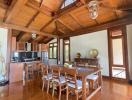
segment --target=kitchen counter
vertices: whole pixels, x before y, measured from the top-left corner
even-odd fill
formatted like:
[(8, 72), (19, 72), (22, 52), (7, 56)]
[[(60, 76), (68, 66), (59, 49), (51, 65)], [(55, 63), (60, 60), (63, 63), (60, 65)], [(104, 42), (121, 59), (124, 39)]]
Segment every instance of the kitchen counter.
[(11, 83), (15, 82), (24, 81), (25, 77), (24, 79), (25, 75), (25, 67), (24, 69), (25, 65), (24, 67), (25, 64), (36, 63), (40, 63), (41, 62), (39, 59), (38, 61), (24, 62), (11, 62), (10, 65), (9, 80), (10, 84)]

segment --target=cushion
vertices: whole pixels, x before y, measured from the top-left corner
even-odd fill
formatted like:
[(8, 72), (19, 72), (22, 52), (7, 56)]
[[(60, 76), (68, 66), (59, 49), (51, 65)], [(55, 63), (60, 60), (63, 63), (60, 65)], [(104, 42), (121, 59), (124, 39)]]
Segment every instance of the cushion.
[(87, 78), (88, 79), (96, 81), (98, 79), (98, 75), (88, 75)]
[[(78, 90), (82, 89), (82, 81), (81, 80), (77, 80), (77, 88)], [(68, 82), (68, 86), (72, 88), (75, 88), (75, 84), (69, 83)], [(88, 86), (88, 83), (86, 81), (86, 86)]]

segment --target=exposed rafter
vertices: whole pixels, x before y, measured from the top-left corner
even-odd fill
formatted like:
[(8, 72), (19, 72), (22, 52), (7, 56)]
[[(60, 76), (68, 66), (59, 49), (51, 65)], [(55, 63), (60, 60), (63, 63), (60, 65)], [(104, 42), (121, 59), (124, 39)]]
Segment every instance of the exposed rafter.
[(72, 19), (76, 21), (76, 23), (77, 23), (81, 26), (79, 27), (84, 27), (82, 23), (80, 22), (79, 21), (75, 16), (70, 13), (69, 14), (72, 18)]
[(55, 20), (62, 24), (67, 28), (72, 31), (74, 31), (74, 29), (63, 22), (63, 21), (59, 19)]
[(40, 30), (41, 31), (42, 31), (55, 20), (53, 19), (50, 20), (50, 21), (43, 26)]
[(26, 32), (35, 33), (39, 35), (46, 36), (54, 37), (58, 37), (58, 36), (50, 34), (51, 33), (44, 33), (44, 32), (33, 29), (21, 26), (11, 24), (7, 24), (2, 22), (0, 22), (0, 27), (9, 28), (10, 29), (14, 29)]
[(95, 26), (82, 28), (80, 31), (80, 29), (70, 33), (66, 33), (66, 35), (60, 38), (62, 38), (74, 36), (85, 34), (86, 34), (98, 31), (104, 30), (111, 27), (123, 25), (130, 24), (132, 23), (132, 16), (128, 16), (130, 17), (127, 17), (120, 19), (108, 22), (104, 24), (102, 24)]
[(55, 38), (50, 38), (45, 41), (43, 42), (46, 44), (50, 42), (50, 41), (54, 39)]
[(41, 9), (42, 6), (39, 7), (29, 2), (26, 4), (26, 5), (34, 9), (35, 9), (40, 12), (48, 16), (52, 17), (53, 15), (52, 9), (51, 11), (49, 8), (48, 8), (44, 6), (43, 5), (43, 9)]
[(19, 41), (23, 36), (24, 34), (25, 33), (21, 31), (17, 37), (16, 36), (16, 41)]
[(28, 0), (17, 0), (13, 7), (8, 9), (6, 14), (5, 17), (4, 22), (9, 23), (13, 16), (17, 15), (20, 10), (21, 8), (22, 10), (22, 8)]

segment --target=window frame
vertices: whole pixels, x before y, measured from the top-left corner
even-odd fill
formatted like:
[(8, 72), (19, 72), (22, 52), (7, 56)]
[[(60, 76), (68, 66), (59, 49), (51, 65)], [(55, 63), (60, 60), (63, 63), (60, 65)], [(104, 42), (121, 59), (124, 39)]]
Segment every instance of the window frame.
[[(70, 39), (69, 38), (65, 38), (64, 40), (63, 38), (63, 63), (67, 62), (65, 60), (65, 45), (68, 45), (69, 47), (69, 63), (71, 61), (70, 52)], [(69, 43), (65, 43), (65, 41), (67, 41), (68, 39)]]
[[(57, 42), (52, 42), (54, 43), (49, 43), (49, 55), (49, 59), (57, 59), (58, 55), (57, 57), (58, 53), (58, 45)], [(54, 48), (56, 47), (56, 57), (54, 57)], [(50, 57), (50, 48), (52, 48), (52, 57)], [(54, 46), (50, 46), (52, 44)], [(56, 43), (57, 45), (55, 46)]]

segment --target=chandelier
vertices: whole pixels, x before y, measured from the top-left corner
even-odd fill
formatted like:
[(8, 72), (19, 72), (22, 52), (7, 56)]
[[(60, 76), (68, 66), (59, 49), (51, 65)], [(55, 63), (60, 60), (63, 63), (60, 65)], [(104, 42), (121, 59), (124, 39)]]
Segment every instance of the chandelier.
[(89, 2), (88, 7), (89, 11), (89, 15), (91, 19), (96, 19), (98, 16), (98, 6), (99, 4), (97, 0), (93, 0)]
[(32, 39), (36, 39), (37, 36), (36, 33), (32, 33)]

